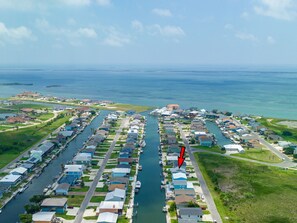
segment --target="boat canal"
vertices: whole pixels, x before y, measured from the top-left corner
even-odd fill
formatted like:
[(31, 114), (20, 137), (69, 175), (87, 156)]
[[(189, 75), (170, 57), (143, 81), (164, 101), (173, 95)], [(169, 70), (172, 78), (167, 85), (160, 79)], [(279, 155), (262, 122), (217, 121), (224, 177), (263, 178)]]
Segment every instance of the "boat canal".
[(206, 123), (206, 126), (209, 132), (215, 135), (216, 141), (217, 139), (217, 143), (219, 146), (223, 146), (228, 144), (232, 144), (232, 142), (229, 138), (225, 137), (220, 129), (216, 124), (215, 122), (209, 121), (207, 119)]
[(134, 213), (133, 222), (138, 223), (166, 223), (166, 215), (161, 211), (165, 203), (165, 196), (164, 191), (160, 189), (161, 184), (161, 180), (160, 173), (163, 171), (159, 164), (158, 146), (160, 145), (160, 140), (158, 132), (158, 118), (148, 115), (148, 112), (142, 114), (147, 117), (146, 134), (145, 136), (146, 146), (144, 149), (144, 153), (140, 155), (140, 165), (142, 165), (143, 170), (139, 171), (138, 178), (142, 185), (140, 190), (138, 194), (136, 194), (134, 202), (138, 207), (134, 208)]

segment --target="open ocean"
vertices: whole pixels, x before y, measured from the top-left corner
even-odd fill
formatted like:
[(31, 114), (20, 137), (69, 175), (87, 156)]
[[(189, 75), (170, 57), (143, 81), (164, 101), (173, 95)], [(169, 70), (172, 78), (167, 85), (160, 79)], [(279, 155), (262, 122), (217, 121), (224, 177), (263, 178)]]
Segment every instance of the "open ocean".
[[(297, 119), (297, 68), (291, 67), (215, 66), (181, 66), (177, 67), (153, 66), (121, 66), (81, 67), (70, 66), (66, 67), (58, 66), (47, 66), (35, 68), (17, 68), (11, 67), (0, 67), (0, 97), (8, 97), (24, 91), (37, 91), (47, 95), (81, 98), (101, 99), (124, 103), (158, 106), (163, 106), (169, 103), (178, 103), (184, 108), (195, 106), (201, 108), (227, 110), (237, 113), (252, 114)], [(33, 84), (32, 86), (14, 85), (9, 86), (4, 84), (15, 82), (25, 84)], [(46, 88), (49, 85), (61, 85), (58, 87)]]

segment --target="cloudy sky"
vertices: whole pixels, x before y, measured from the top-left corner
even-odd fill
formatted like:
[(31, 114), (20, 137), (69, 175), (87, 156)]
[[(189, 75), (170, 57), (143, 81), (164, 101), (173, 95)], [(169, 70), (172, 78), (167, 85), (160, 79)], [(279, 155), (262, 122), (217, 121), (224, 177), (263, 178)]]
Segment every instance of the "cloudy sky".
[(7, 64), (297, 64), (297, 0), (291, 0), (166, 0), (0, 0), (0, 64)]

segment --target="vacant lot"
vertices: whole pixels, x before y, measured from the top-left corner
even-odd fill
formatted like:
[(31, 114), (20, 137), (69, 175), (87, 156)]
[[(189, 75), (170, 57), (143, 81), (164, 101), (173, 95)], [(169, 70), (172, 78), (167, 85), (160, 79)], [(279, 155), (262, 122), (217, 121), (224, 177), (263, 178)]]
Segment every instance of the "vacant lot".
[(297, 172), (293, 171), (283, 170), (277, 168), (260, 165), (207, 153), (196, 153), (195, 155), (202, 172), (213, 196), (216, 204), (224, 222), (242, 222), (253, 223), (257, 222), (266, 223), (290, 223), (297, 222), (296, 202), (297, 196), (297, 186), (296, 182), (297, 176)]
[(237, 156), (241, 157), (255, 160), (260, 161), (266, 162), (269, 163), (280, 163), (282, 160), (277, 156), (269, 150), (265, 149), (259, 149), (251, 148), (247, 150), (246, 149), (244, 153), (237, 154), (233, 154), (233, 156)]
[(35, 126), (8, 132), (4, 132), (0, 133), (0, 169), (6, 165), (21, 154), (23, 152), (28, 149), (43, 138), (49, 134), (69, 120), (71, 116), (67, 115), (59, 115), (56, 119), (45, 124), (42, 124)]

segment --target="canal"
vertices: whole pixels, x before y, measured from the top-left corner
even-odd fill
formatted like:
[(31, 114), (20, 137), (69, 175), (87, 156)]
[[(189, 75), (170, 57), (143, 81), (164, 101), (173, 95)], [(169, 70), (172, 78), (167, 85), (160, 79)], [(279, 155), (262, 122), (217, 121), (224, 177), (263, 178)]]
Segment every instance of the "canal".
[(109, 111), (101, 111), (100, 115), (95, 118), (90, 125), (87, 126), (82, 133), (77, 136), (74, 140), (70, 142), (65, 150), (61, 152), (59, 156), (51, 163), (46, 167), (41, 175), (37, 178), (33, 179), (32, 184), (29, 184), (29, 188), (21, 194), (17, 195), (15, 199), (14, 199), (4, 207), (0, 216), (0, 223), (15, 223), (19, 221), (19, 215), (25, 212), (24, 206), (29, 203), (29, 199), (34, 195), (42, 194), (45, 187), (53, 183), (53, 178), (58, 175), (62, 171), (61, 164), (65, 164), (70, 161), (79, 149), (82, 148), (83, 144), (93, 132), (94, 129), (98, 128)]
[(223, 146), (228, 144), (232, 144), (232, 141), (223, 135), (221, 130), (220, 129), (216, 124), (215, 122), (209, 121), (207, 119), (206, 124), (206, 126), (209, 132), (215, 135), (215, 137), (217, 141), (217, 143), (219, 146)]
[(143, 153), (140, 158), (140, 164), (143, 168), (143, 170), (139, 172), (138, 177), (142, 184), (141, 188), (139, 192), (135, 197), (135, 204), (139, 203), (139, 206), (133, 210), (136, 212), (137, 210), (137, 215), (133, 218), (133, 222), (138, 223), (166, 223), (166, 215), (162, 212), (162, 208), (165, 204), (165, 196), (164, 191), (160, 191), (161, 181), (160, 174), (162, 170), (159, 164), (158, 148), (160, 141), (158, 131), (158, 121), (156, 117), (149, 116), (147, 112), (143, 114), (147, 117), (146, 134), (145, 136), (146, 146)]

